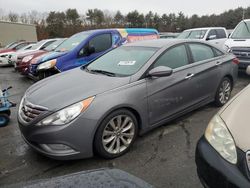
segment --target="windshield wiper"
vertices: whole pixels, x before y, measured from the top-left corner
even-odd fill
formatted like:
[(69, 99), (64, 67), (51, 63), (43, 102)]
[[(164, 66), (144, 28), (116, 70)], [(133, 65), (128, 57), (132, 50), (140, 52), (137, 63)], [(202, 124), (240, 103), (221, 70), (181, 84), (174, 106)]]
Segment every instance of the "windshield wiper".
[(108, 76), (112, 76), (114, 77), (117, 75), (114, 73), (102, 70), (98, 70), (92, 69), (91, 70), (86, 68), (87, 71), (90, 72), (103, 74)]

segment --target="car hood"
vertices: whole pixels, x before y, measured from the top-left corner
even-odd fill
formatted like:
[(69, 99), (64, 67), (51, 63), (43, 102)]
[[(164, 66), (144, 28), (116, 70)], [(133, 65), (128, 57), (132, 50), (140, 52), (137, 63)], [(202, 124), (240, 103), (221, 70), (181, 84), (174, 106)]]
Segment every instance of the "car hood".
[(26, 92), (25, 96), (26, 100), (34, 104), (46, 107), (51, 111), (55, 111), (63, 108), (67, 106), (92, 96), (95, 96), (104, 92), (120, 87), (129, 83), (130, 81), (130, 77), (112, 77), (104, 75), (98, 74), (92, 74), (85, 71), (80, 68), (77, 68), (70, 71), (65, 72), (48, 78), (38, 82), (29, 88)]
[(67, 54), (67, 52), (51, 52), (47, 54), (40, 59), (38, 63), (42, 63), (50, 60), (55, 59), (62, 56)]
[(226, 39), (225, 45), (231, 48), (232, 47), (249, 47), (250, 45), (250, 39), (228, 39), (227, 41)]
[(226, 124), (234, 139), (237, 146), (238, 147), (245, 152), (249, 150), (250, 148), (250, 138), (249, 140), (250, 134), (250, 125), (249, 121), (250, 101), (250, 85), (249, 85), (232, 99), (227, 105), (220, 110), (219, 114)]

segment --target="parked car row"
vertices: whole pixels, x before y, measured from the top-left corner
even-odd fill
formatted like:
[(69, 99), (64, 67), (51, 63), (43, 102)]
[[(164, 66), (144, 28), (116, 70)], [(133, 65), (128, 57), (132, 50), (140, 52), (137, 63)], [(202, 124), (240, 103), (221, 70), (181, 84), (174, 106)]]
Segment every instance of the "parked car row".
[[(95, 154), (110, 159), (123, 155), (131, 148), (137, 136), (147, 132), (186, 113), (212, 102), (219, 106), (225, 105), (211, 121), (204, 135), (198, 143), (196, 153), (196, 159), (198, 175), (205, 187), (228, 187), (232, 186), (249, 187), (249, 153), (247, 132), (241, 130), (246, 128), (245, 121), (246, 113), (239, 112), (239, 105), (244, 105), (245, 112), (247, 112), (247, 89), (230, 101), (231, 92), (237, 79), (238, 65), (247, 64), (246, 68), (248, 69), (248, 52), (241, 52), (240, 55), (245, 54), (243, 59), (235, 50), (248, 50), (249, 47), (234, 47), (246, 44), (250, 35), (249, 28), (250, 20), (243, 20), (228, 37), (225, 28), (201, 28), (184, 31), (175, 39), (160, 39), (157, 31), (153, 29), (104, 29), (81, 32), (66, 39), (53, 39), (50, 46), (32, 52), (28, 51), (19, 53), (13, 60), (16, 69), (23, 74), (40, 79), (50, 77), (36, 83), (27, 90), (20, 103), (18, 114), (19, 126), (23, 137), (27, 144), (42, 154), (55, 159), (65, 160), (91, 157)], [(242, 94), (243, 101), (239, 99)], [(32, 46), (30, 50), (37, 47)]]
[(72, 69), (88, 63), (94, 59), (110, 50), (128, 42), (133, 42), (138, 40), (155, 39), (159, 38), (158, 30), (153, 29), (102, 29), (82, 32), (78, 33), (67, 39), (53, 39), (43, 40), (39, 42), (32, 47), (28, 50), (18, 52), (14, 54), (8, 54), (8, 60), (6, 60), (8, 63), (14, 65), (15, 69), (24, 75), (28, 75), (33, 78), (38, 79), (42, 79), (52, 75)]

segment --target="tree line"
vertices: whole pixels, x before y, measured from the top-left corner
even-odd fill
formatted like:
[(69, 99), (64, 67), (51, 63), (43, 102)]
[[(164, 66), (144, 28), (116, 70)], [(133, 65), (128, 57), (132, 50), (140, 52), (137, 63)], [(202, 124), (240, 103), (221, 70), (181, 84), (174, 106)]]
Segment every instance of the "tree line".
[(233, 29), (242, 18), (250, 18), (250, 7), (244, 9), (240, 7), (238, 8), (229, 10), (217, 15), (213, 14), (200, 16), (196, 14), (188, 17), (182, 11), (177, 14), (173, 13), (165, 13), (161, 15), (151, 11), (145, 14), (141, 13), (135, 10), (123, 15), (120, 11), (112, 12), (107, 10), (93, 9), (88, 9), (85, 14), (79, 14), (76, 9), (68, 9), (65, 11), (54, 11), (47, 13), (40, 13), (36, 11), (32, 11), (28, 13), (18, 14), (10, 12), (9, 14), (3, 14), (0, 8), (0, 20), (15, 22), (20, 22), (30, 24), (35, 24), (37, 28), (38, 39), (41, 39), (55, 37), (68, 37), (75, 33), (86, 30), (99, 28), (138, 27), (154, 28), (161, 32), (180, 32), (186, 29), (200, 27), (211, 27), (218, 26), (225, 27), (228, 29)]

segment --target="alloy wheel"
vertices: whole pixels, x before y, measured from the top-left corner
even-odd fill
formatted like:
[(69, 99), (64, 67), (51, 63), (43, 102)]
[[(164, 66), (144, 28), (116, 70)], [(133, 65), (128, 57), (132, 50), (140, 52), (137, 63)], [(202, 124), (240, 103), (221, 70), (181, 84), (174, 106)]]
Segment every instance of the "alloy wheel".
[(224, 104), (229, 100), (231, 92), (231, 84), (229, 80), (224, 80), (221, 85), (220, 89), (219, 90), (219, 99), (222, 104)]
[(132, 119), (127, 115), (120, 115), (113, 117), (106, 125), (103, 132), (102, 138), (102, 142), (103, 146), (106, 151), (107, 152), (111, 154), (118, 154), (122, 152), (128, 148), (132, 142), (135, 135), (135, 125)]

